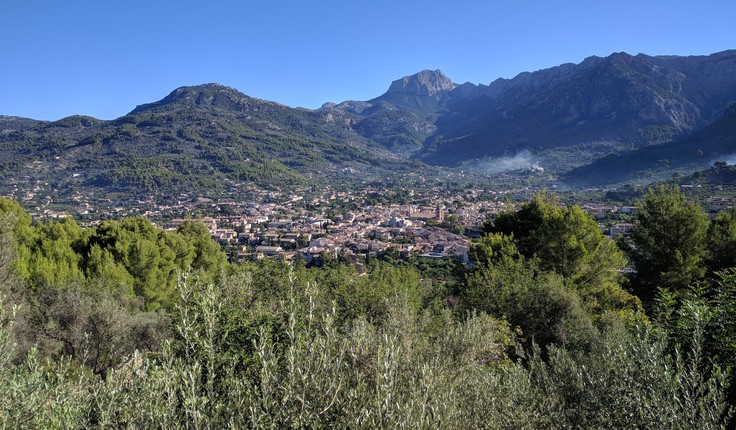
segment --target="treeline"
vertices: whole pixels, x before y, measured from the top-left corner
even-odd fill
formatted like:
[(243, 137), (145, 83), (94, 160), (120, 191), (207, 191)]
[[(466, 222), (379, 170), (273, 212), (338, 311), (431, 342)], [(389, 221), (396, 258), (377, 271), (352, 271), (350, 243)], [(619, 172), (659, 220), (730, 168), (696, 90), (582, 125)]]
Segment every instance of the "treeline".
[[(673, 187), (652, 190), (641, 203), (635, 233), (619, 244), (604, 237), (593, 220), (578, 207), (560, 205), (552, 195), (538, 195), (516, 212), (503, 214), (484, 226), (485, 235), (471, 247), (472, 265), (432, 266), (374, 260), (358, 266), (334, 258), (319, 269), (268, 261), (237, 266), (229, 264), (202, 224), (191, 221), (174, 232), (162, 231), (143, 219), (124, 219), (82, 229), (72, 220), (34, 222), (10, 200), (0, 200), (0, 279), (4, 296), (0, 324), (0, 420), (7, 428), (327, 428), (722, 428), (729, 424), (734, 396), (729, 387), (736, 343), (736, 273), (722, 249), (736, 248), (736, 216), (730, 211), (711, 221)], [(661, 259), (660, 278), (648, 276), (654, 259)], [(659, 245), (660, 255), (647, 251), (645, 238)], [(629, 278), (621, 274), (628, 263), (638, 270)]]

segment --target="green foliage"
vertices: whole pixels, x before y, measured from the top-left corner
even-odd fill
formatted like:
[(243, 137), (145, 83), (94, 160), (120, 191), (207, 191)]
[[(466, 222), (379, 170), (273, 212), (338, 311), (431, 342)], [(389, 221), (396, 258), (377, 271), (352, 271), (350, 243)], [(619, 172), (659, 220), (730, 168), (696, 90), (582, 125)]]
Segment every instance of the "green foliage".
[(334, 302), (337, 308), (337, 317), (340, 324), (361, 317), (371, 322), (378, 324), (385, 319), (390, 305), (398, 297), (403, 297), (414, 311), (421, 308), (425, 297), (421, 289), (419, 273), (411, 267), (396, 267), (380, 262), (373, 265), (368, 273), (360, 276), (352, 264), (334, 261), (319, 269), (290, 268), (285, 263), (265, 261), (244, 266), (253, 278), (254, 285), (259, 285), (255, 292), (263, 302), (277, 302), (285, 300), (293, 293), (295, 278), (321, 287), (313, 293), (313, 299), (327, 305)]
[(73, 219), (63, 219), (63, 220), (37, 224), (30, 230), (28, 235), (20, 239), (18, 271), (21, 276), (35, 288), (43, 288), (47, 286), (55, 288), (61, 288), (84, 280), (84, 275), (80, 267), (82, 258), (75, 250), (80, 244), (82, 231)]
[(21, 237), (28, 232), (27, 230), (31, 223), (31, 217), (14, 201), (6, 197), (0, 197), (0, 213), (5, 214), (13, 214), (15, 221), (14, 225), (12, 226), (12, 230), (16, 237)]
[[(484, 316), (471, 316), (464, 324), (446, 316), (439, 331), (432, 321), (412, 311), (401, 298), (394, 302), (382, 327), (377, 327), (360, 318), (345, 332), (336, 325), (335, 308), (322, 307), (311, 297), (310, 288), (292, 284), (290, 297), (269, 310), (250, 311), (259, 307), (257, 300), (250, 308), (240, 309), (243, 324), (255, 328), (243, 331), (245, 345), (253, 345), (247, 354), (251, 367), (241, 368), (235, 361), (242, 359), (228, 353), (233, 324), (221, 324), (234, 308), (227, 309), (226, 301), (233, 295), (252, 298), (253, 286), (247, 278), (230, 285), (181, 284), (182, 297), (177, 326), (178, 341), (165, 349), (156, 363), (143, 359), (133, 371), (112, 373), (94, 392), (94, 415), (102, 427), (110, 426), (218, 428), (232, 426), (255, 428), (394, 428), (398, 426), (459, 428), (474, 418), (460, 409), (465, 399), (460, 388), (482, 369), (505, 362), (504, 351), (513, 337), (504, 323)], [(270, 313), (271, 317), (264, 320), (256, 315)], [(252, 325), (259, 320), (266, 324)]]
[[(618, 284), (618, 271), (625, 266), (625, 260), (621, 252), (613, 242), (606, 239), (598, 227), (597, 223), (578, 206), (561, 206), (555, 196), (548, 194), (537, 194), (516, 212), (507, 212), (500, 215), (493, 221), (485, 223), (484, 228), (485, 233), (500, 233), (512, 239), (520, 255), (532, 260), (542, 272), (559, 274), (583, 299), (587, 307), (597, 313), (610, 309), (636, 309), (639, 305), (637, 299), (621, 290)], [(485, 246), (482, 240), (480, 247)]]
[(584, 308), (580, 296), (565, 286), (562, 278), (556, 274), (538, 274), (539, 270), (535, 262), (526, 260), (519, 252), (512, 238), (499, 234), (485, 235), (470, 251), (477, 266), (467, 274), (459, 293), (463, 309), (474, 309), (504, 318), (514, 326), (520, 327), (525, 338), (524, 344), (528, 348), (534, 343), (544, 347), (556, 343), (572, 348), (585, 348), (595, 335), (591, 318)]
[[(176, 258), (180, 253), (169, 247), (165, 238), (169, 233), (162, 231), (154, 226), (148, 221), (141, 218), (135, 218), (118, 221), (108, 221), (101, 223), (89, 237), (85, 248), (89, 249), (85, 254), (93, 257), (98, 256), (100, 252), (106, 251), (127, 271), (133, 281), (133, 290), (136, 296), (141, 297), (148, 309), (154, 310), (166, 304), (170, 304), (174, 296), (174, 288), (180, 271), (187, 270), (186, 266), (176, 266)], [(97, 261), (92, 260), (86, 267), (93, 267)], [(186, 262), (186, 259), (180, 259), (179, 262)]]
[(669, 353), (667, 343), (650, 327), (638, 323), (627, 329), (620, 328), (620, 321), (615, 321), (602, 332), (602, 342), (585, 354), (580, 354), (558, 347), (551, 348), (546, 364), (536, 357), (529, 363), (532, 376), (542, 390), (541, 397), (551, 399), (554, 404), (549, 414), (556, 421), (555, 428), (650, 428), (687, 429), (699, 428), (718, 429), (724, 427), (730, 414), (724, 394), (728, 374), (719, 370), (712, 373), (702, 371), (701, 364), (705, 357), (700, 350), (684, 356), (678, 348)]
[(689, 203), (677, 186), (666, 187), (661, 186), (650, 190), (638, 206), (635, 228), (630, 235), (630, 243), (625, 248), (636, 272), (632, 278), (632, 284), (636, 293), (644, 301), (650, 304), (659, 288), (675, 292), (684, 291), (688, 286), (701, 279), (705, 273), (704, 259), (706, 255), (705, 239), (708, 226), (707, 216), (697, 204)]
[(415, 311), (419, 309), (422, 303), (419, 287), (419, 274), (411, 268), (397, 268), (384, 264), (377, 264), (367, 276), (356, 277), (354, 271), (350, 270), (335, 277), (319, 279), (316, 282), (325, 288), (328, 300), (334, 300), (340, 310), (340, 317), (349, 320), (362, 316), (375, 323), (382, 321), (386, 318), (391, 303), (399, 297), (403, 297), (410, 309)]
[(513, 326), (519, 326), (524, 336), (523, 345), (527, 350), (537, 343), (546, 353), (546, 347), (555, 344), (574, 350), (588, 350), (598, 336), (596, 325), (608, 312), (619, 312), (622, 317), (640, 309), (639, 301), (619, 287), (617, 271), (626, 264), (623, 256), (614, 243), (603, 236), (596, 223), (577, 206), (562, 207), (553, 195), (544, 194), (535, 196), (517, 211), (504, 213), (484, 225), (485, 235), (472, 245), (469, 254), (474, 266), (466, 271), (465, 278), (458, 286), (462, 309), (477, 309), (508, 320)]
[[(35, 350), (18, 366), (8, 360), (12, 353), (6, 330), (0, 330), (0, 419), (14, 428), (62, 427), (71, 428), (439, 428), (459, 429), (474, 428), (721, 428), (729, 416), (723, 397), (724, 375), (720, 370), (708, 375), (697, 366), (703, 356), (670, 352), (657, 333), (641, 323), (625, 326), (619, 318), (609, 319), (601, 326), (601, 341), (583, 355), (558, 347), (551, 347), (546, 361), (535, 351), (526, 364), (510, 362), (505, 353), (515, 340), (507, 323), (482, 314), (470, 314), (459, 321), (446, 312), (441, 319), (413, 310), (401, 296), (392, 303), (380, 327), (359, 318), (341, 329), (334, 308), (313, 299), (314, 287), (292, 282), (289, 298), (279, 303), (258, 304), (251, 278), (227, 278), (219, 285), (185, 281), (177, 288), (182, 296), (177, 308), (176, 341), (167, 344), (159, 355), (151, 358), (135, 353), (125, 365), (110, 371), (104, 379), (96, 379), (65, 360), (40, 364)], [(248, 351), (234, 356), (232, 347), (241, 342)], [(234, 296), (243, 309), (227, 305)], [(230, 336), (240, 328), (237, 339)]]
[(211, 239), (209, 231), (202, 222), (187, 221), (178, 227), (177, 232), (179, 236), (169, 235), (165, 238), (175, 252), (177, 265), (180, 267), (190, 267), (194, 270), (203, 273), (217, 274), (224, 269), (227, 261), (226, 256), (222, 253), (218, 244)]
[(83, 363), (95, 373), (103, 375), (111, 368), (117, 366), (135, 349), (156, 350), (169, 332), (168, 317), (164, 311), (172, 308), (178, 299), (175, 289), (180, 273), (193, 269), (204, 279), (213, 279), (226, 268), (225, 256), (202, 225), (193, 223), (184, 226), (183, 233), (163, 231), (142, 218), (107, 221), (95, 227), (82, 229), (71, 218), (27, 225), (27, 215), (14, 204), (3, 201), (6, 212), (0, 212), (0, 273), (3, 291), (10, 292), (16, 300), (25, 304), (20, 310), (15, 331), (19, 340), (18, 353), (23, 354), (35, 347), (46, 357), (70, 357), (77, 363)]
[(28, 299), (27, 305), (19, 314), (17, 331), (24, 341), (21, 352), (32, 345), (47, 357), (59, 359), (66, 357), (83, 364), (95, 373), (104, 376), (110, 369), (119, 366), (135, 349), (146, 349), (157, 350), (164, 339), (169, 336), (168, 319), (163, 313), (141, 312), (136, 300), (127, 295), (127, 291), (106, 290), (74, 284), (62, 290), (56, 289), (44, 289)]
[(513, 237), (504, 234), (494, 233), (483, 235), (470, 249), (469, 254), (470, 259), (477, 265), (482, 268), (494, 265), (510, 266), (524, 259), (520, 252)]
[(606, 241), (596, 222), (578, 206), (560, 206), (556, 198), (550, 194), (537, 194), (517, 212), (509, 212), (499, 215), (494, 222), (484, 225), (484, 230), (489, 233), (502, 233), (508, 236), (513, 236), (521, 253), (528, 258), (537, 257), (541, 269), (557, 273), (581, 286), (593, 284), (597, 286), (614, 282), (615, 271), (623, 267), (625, 263), (622, 255), (611, 242)]
[(125, 291), (125, 296), (129, 298), (135, 297), (134, 285), (137, 281), (121, 262), (117, 261), (113, 253), (108, 249), (103, 249), (98, 243), (91, 246), (85, 262), (86, 269), (85, 274), (95, 287), (101, 291), (106, 292), (120, 290)]
[(140, 298), (148, 311), (171, 306), (175, 298), (175, 287), (179, 274), (190, 269), (198, 271), (202, 275), (216, 276), (225, 267), (226, 258), (216, 243), (212, 241), (206, 228), (201, 223), (187, 222), (176, 233), (161, 230), (142, 217), (116, 221), (107, 221), (94, 228), (82, 229), (71, 219), (38, 223), (31, 227), (22, 227), (23, 236), (17, 236), (19, 243), (15, 272), (39, 295), (45, 288), (64, 289), (73, 284), (89, 284), (92, 289), (118, 292), (125, 289), (127, 299)]
[(729, 211), (724, 210), (718, 213), (716, 217), (709, 225), (705, 241), (707, 248), (706, 260), (708, 269), (711, 273), (733, 267), (736, 267), (736, 208)]
[(6, 294), (0, 289), (0, 425), (4, 428), (30, 429), (41, 428), (69, 428), (82, 427), (85, 422), (85, 409), (88, 393), (87, 388), (94, 383), (85, 369), (80, 369), (68, 359), (62, 359), (58, 361), (45, 360), (36, 349), (31, 349), (20, 363), (15, 362), (17, 355), (13, 332), (19, 308), (17, 304), (12, 305), (8, 303)]
[(16, 237), (12, 230), (17, 223), (17, 215), (14, 213), (4, 212), (0, 211), (0, 293), (9, 291), (13, 284), (15, 274), (13, 268), (16, 259), (16, 246), (17, 248)]
[[(657, 299), (654, 315), (655, 320), (668, 336), (670, 345), (678, 345), (689, 356), (699, 355), (701, 360), (698, 364), (704, 372), (715, 373), (723, 369), (734, 369), (736, 365), (736, 269), (731, 269), (717, 273), (717, 283), (704, 287), (692, 287), (678, 295), (662, 289)], [(732, 373), (727, 393), (731, 404), (736, 403), (736, 374)]]
[(417, 270), (423, 279), (445, 282), (449, 283), (455, 280), (458, 274), (458, 267), (461, 263), (457, 259), (441, 258), (443, 259), (425, 257), (412, 253), (405, 258), (400, 256), (398, 250), (394, 247), (390, 247), (387, 252), (379, 257), (381, 261), (385, 262), (394, 267), (411, 267)]

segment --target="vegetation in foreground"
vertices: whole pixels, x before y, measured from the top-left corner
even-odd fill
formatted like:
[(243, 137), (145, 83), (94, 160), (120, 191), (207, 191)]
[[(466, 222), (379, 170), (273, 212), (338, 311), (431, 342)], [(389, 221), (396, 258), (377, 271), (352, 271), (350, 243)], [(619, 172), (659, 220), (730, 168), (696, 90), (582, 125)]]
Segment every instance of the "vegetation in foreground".
[[(734, 363), (736, 291), (736, 256), (726, 252), (736, 244), (736, 215), (726, 212), (711, 222), (673, 188), (651, 190), (640, 206), (636, 232), (619, 247), (603, 238), (595, 223), (576, 207), (560, 207), (551, 195), (537, 196), (515, 213), (507, 213), (486, 225), (486, 234), (472, 247), (473, 267), (447, 267), (453, 276), (432, 280), (416, 268), (373, 260), (364, 274), (336, 259), (318, 270), (272, 262), (231, 267), (200, 225), (192, 222), (173, 232), (160, 231), (141, 218), (112, 221), (84, 230), (70, 220), (34, 224), (15, 203), (0, 201), (0, 278), (3, 294), (0, 323), (0, 423), (6, 428), (584, 428), (723, 428), (728, 425), (734, 400), (729, 369)], [(618, 275), (627, 258), (638, 271), (628, 279)], [(661, 276), (652, 276), (643, 268), (655, 266)], [(661, 255), (645, 247), (656, 242)]]

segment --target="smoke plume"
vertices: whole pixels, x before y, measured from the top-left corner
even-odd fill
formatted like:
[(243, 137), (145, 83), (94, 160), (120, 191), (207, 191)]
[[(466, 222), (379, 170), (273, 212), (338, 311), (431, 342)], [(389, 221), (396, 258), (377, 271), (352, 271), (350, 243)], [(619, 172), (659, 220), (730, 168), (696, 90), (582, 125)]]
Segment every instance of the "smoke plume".
[(490, 174), (495, 174), (504, 173), (512, 171), (524, 170), (537, 171), (543, 171), (536, 156), (528, 150), (524, 150), (511, 157), (506, 157), (491, 159), (487, 159), (479, 163), (477, 167), (484, 172)]

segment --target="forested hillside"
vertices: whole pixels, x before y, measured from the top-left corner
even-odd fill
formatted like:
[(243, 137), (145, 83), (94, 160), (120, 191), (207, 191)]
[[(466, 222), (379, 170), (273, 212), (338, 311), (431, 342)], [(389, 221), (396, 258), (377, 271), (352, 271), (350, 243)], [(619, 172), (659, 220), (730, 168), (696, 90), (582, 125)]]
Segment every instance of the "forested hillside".
[(728, 425), (736, 398), (730, 367), (736, 362), (736, 211), (723, 211), (712, 221), (676, 188), (662, 187), (650, 190), (639, 203), (633, 232), (616, 243), (603, 237), (596, 222), (578, 207), (561, 205), (553, 194), (538, 194), (518, 210), (489, 219), (470, 252), (472, 264), (430, 265), (399, 261), (392, 254), (356, 264), (337, 256), (318, 268), (267, 260), (231, 265), (202, 224), (191, 220), (174, 231), (163, 231), (141, 217), (81, 227), (72, 220), (33, 221), (14, 201), (0, 199), (0, 422), (7, 428), (614, 428), (718, 429)]
[(565, 180), (569, 183), (579, 185), (600, 185), (630, 182), (648, 183), (656, 179), (663, 179), (671, 177), (673, 172), (690, 172), (699, 170), (719, 161), (732, 160), (736, 147), (736, 104), (726, 110), (722, 117), (705, 127), (680, 139), (619, 154), (611, 154), (592, 163), (572, 170), (565, 175)]
[(254, 186), (287, 188), (326, 183), (336, 185), (416, 172), (428, 177), (447, 176), (449, 167), (468, 172), (497, 174), (499, 169), (488, 166), (522, 158), (517, 166), (505, 170), (543, 169), (552, 179), (565, 177), (570, 185), (600, 185), (632, 180), (647, 182), (680, 173), (689, 173), (731, 156), (734, 151), (734, 103), (736, 99), (736, 51), (725, 51), (707, 56), (684, 57), (613, 54), (604, 58), (590, 57), (579, 64), (567, 64), (493, 81), (488, 85), (456, 84), (439, 71), (423, 71), (394, 81), (385, 93), (368, 101), (330, 102), (315, 110), (294, 108), (252, 97), (218, 83), (179, 87), (159, 101), (140, 105), (127, 114), (109, 122), (81, 115), (50, 122), (0, 115), (0, 193), (35, 199), (37, 207), (53, 203), (72, 204), (83, 197), (118, 195), (122, 201), (139, 199), (139, 189), (171, 202), (182, 193), (185, 197), (241, 195), (243, 189)]
[(344, 120), (337, 121), (325, 113), (292, 108), (247, 96), (231, 88), (215, 84), (177, 88), (161, 101), (139, 106), (128, 114), (112, 121), (103, 121), (88, 117), (74, 116), (52, 122), (0, 117), (0, 174), (3, 194), (7, 194), (19, 186), (30, 193), (34, 188), (54, 200), (69, 201), (72, 195), (120, 193), (128, 199), (140, 198), (140, 190), (168, 197), (183, 193), (216, 195), (254, 185), (284, 187), (310, 183), (317, 176), (321, 183), (337, 176), (343, 180), (352, 176), (343, 170), (360, 173), (364, 176), (421, 169), (422, 163), (402, 159), (358, 136)]

